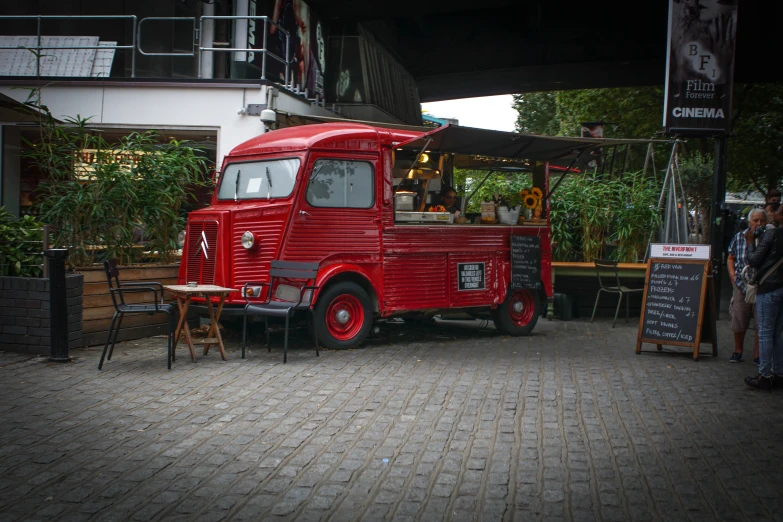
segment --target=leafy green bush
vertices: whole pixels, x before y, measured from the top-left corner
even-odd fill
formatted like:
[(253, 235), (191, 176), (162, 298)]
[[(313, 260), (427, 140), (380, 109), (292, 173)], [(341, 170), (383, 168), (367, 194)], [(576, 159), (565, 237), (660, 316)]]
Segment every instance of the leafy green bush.
[(0, 207), (0, 276), (40, 277), (42, 271), (40, 266), (43, 262), (42, 249), (42, 224), (38, 222), (31, 216), (26, 216), (21, 219), (17, 219), (3, 207)]
[(655, 230), (660, 224), (661, 217), (657, 209), (657, 200), (661, 189), (660, 184), (649, 178), (645, 179), (641, 173), (627, 173), (620, 179), (608, 180), (589, 173), (580, 175), (572, 175), (564, 181), (552, 196), (550, 204), (550, 220), (552, 229), (553, 259), (559, 261), (591, 261), (604, 258), (604, 245), (611, 242), (614, 246), (609, 258), (623, 262), (635, 262), (644, 256), (651, 230)]
[[(34, 204), (39, 208), (40, 220), (53, 226), (53, 244), (69, 247), (71, 264), (84, 266), (94, 263), (97, 255), (117, 258), (124, 264), (138, 261), (144, 249), (156, 251), (161, 262), (170, 262), (177, 247), (177, 233), (184, 228), (186, 217), (182, 207), (192, 196), (191, 188), (210, 184), (206, 177), (207, 163), (200, 151), (184, 142), (172, 141), (162, 144), (159, 135), (152, 131), (130, 133), (115, 144), (109, 143), (100, 134), (87, 127), (88, 120), (80, 117), (66, 119), (64, 124), (57, 123), (47, 112), (47, 121), (42, 122), (40, 139), (33, 142), (25, 140), (29, 148), (23, 154), (47, 176), (35, 192)], [(147, 241), (140, 249), (140, 236)]]
[[(532, 177), (531, 173), (516, 173), (510, 174), (499, 172), (494, 173), (487, 177), (487, 171), (477, 171), (456, 169), (454, 173), (454, 186), (463, 188), (464, 198), (476, 191), (466, 207), (466, 212), (480, 212), (481, 201), (492, 201), (494, 196), (498, 194), (502, 195), (510, 207), (519, 204), (519, 192), (524, 188), (530, 188)], [(484, 184), (480, 183), (486, 178)]]

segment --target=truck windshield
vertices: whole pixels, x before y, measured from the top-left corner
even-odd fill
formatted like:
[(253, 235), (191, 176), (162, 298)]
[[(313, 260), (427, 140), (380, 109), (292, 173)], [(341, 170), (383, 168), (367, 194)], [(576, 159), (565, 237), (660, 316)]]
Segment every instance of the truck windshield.
[(221, 177), (218, 193), (218, 200), (238, 200), (268, 198), (283, 198), (288, 196), (292, 193), (300, 162), (299, 157), (273, 160), (243, 163), (233, 163), (226, 166)]

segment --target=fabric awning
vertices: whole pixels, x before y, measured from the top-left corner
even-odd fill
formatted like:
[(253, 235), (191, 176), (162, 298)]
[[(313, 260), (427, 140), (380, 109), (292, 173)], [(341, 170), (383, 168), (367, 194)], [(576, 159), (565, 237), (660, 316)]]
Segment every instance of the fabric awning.
[[(480, 156), (491, 158), (500, 158), (536, 161), (547, 161), (569, 157), (574, 157), (583, 151), (600, 147), (644, 143), (648, 143), (653, 140), (557, 137), (523, 134), (450, 125), (446, 125), (428, 132), (421, 136), (396, 145), (397, 149), (418, 151), (424, 148), (434, 152)], [(664, 143), (671, 143), (666, 140), (655, 140)]]
[(42, 113), (36, 109), (19, 102), (8, 96), (0, 93), (0, 122), (16, 123), (25, 122), (37, 122), (41, 121)]

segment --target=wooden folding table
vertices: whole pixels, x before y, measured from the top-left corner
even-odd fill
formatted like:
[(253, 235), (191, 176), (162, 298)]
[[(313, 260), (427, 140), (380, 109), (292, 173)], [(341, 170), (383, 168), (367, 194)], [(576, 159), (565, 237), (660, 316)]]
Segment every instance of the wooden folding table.
[[(172, 355), (172, 359), (174, 359), (175, 350), (179, 340), (181, 332), (184, 330), (186, 340), (189, 348), (192, 361), (196, 362), (194, 344), (204, 344), (204, 356), (208, 353), (209, 348), (213, 345), (217, 345), (223, 360), (227, 360), (222, 339), (219, 328), (219, 321), (226, 297), (231, 293), (239, 290), (232, 288), (227, 288), (214, 285), (198, 285), (194, 286), (182, 285), (165, 285), (163, 288), (175, 296), (179, 311), (179, 320), (176, 330)], [(192, 297), (205, 297), (211, 325), (206, 338), (193, 340), (187, 321), (187, 314)], [(212, 299), (219, 296), (219, 301), (215, 309)]]

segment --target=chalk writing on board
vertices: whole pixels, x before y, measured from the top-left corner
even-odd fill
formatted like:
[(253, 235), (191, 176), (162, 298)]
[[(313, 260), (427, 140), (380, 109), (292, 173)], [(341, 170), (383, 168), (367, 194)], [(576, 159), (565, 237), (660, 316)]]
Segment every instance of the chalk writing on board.
[(657, 341), (663, 344), (667, 342), (690, 343), (694, 342), (697, 331), (703, 284), (703, 264), (657, 262), (652, 261), (650, 271), (646, 299), (644, 305), (642, 327), (642, 338)]
[(512, 236), (510, 253), (511, 263), (511, 288), (539, 288), (541, 284), (541, 256), (540, 239), (536, 236)]

